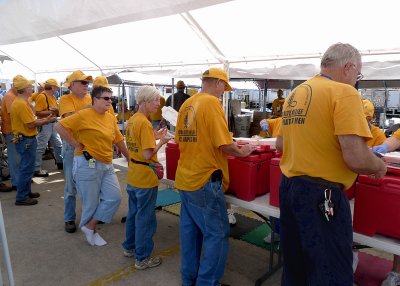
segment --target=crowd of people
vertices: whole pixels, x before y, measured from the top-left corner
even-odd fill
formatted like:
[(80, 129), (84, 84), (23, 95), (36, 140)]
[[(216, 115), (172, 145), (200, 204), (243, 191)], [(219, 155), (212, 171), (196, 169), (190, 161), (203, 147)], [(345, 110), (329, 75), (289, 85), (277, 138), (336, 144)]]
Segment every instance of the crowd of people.
[[(126, 234), (122, 246), (123, 256), (135, 258), (135, 268), (141, 270), (158, 266), (162, 263), (161, 257), (153, 255), (154, 244), (153, 240), (157, 227), (155, 207), (159, 183), (164, 174), (156, 153), (170, 140), (166, 129), (160, 129), (162, 105), (171, 106), (178, 111), (175, 139), (180, 151), (175, 183), (181, 199), (180, 223), (181, 267), (182, 285), (221, 285), (228, 254), (230, 226), (224, 193), (229, 187), (228, 156), (247, 157), (258, 147), (249, 144), (239, 148), (232, 138), (221, 103), (224, 92), (232, 90), (227, 73), (220, 68), (208, 68), (201, 76), (202, 87), (198, 93), (190, 97), (183, 92), (186, 87), (183, 81), (177, 81), (177, 92), (165, 100), (157, 88), (147, 85), (140, 87), (136, 93), (137, 111), (133, 114), (120, 102), (124, 115), (115, 115), (112, 105), (112, 90), (104, 76), (94, 78), (76, 70), (68, 76), (65, 86), (70, 90), (69, 94), (61, 96), (57, 104), (55, 94), (61, 88), (55, 79), (49, 79), (43, 83), (42, 90), (32, 99), (33, 82), (20, 75), (13, 78), (13, 86), (4, 96), (2, 102), (2, 132), (6, 141), (12, 187), (0, 182), (0, 192), (17, 190), (15, 205), (35, 205), (40, 194), (31, 192), (32, 176), (49, 176), (42, 168), (42, 155), (50, 140), (58, 169), (63, 169), (65, 178), (64, 199), (65, 232), (72, 233), (76, 231), (76, 193), (83, 202), (79, 227), (90, 246), (102, 246), (108, 243), (97, 231), (98, 223), (110, 223), (121, 202), (121, 188), (112, 163), (114, 145), (129, 162), (127, 177), (128, 211), (126, 219)], [(376, 179), (382, 178), (386, 172), (386, 163), (372, 152), (387, 153), (400, 147), (400, 130), (387, 139), (381, 130), (370, 123), (374, 118), (374, 108), (371, 102), (363, 99), (354, 87), (361, 77), (362, 64), (360, 52), (349, 44), (336, 43), (322, 55), (320, 73), (301, 84), (283, 99), (283, 90), (277, 90), (278, 97), (272, 104), (272, 117), (260, 121), (264, 137), (276, 137), (277, 150), (283, 154), (280, 165), (283, 174), (280, 189), (280, 210), (279, 231), (280, 246), (283, 256), (283, 268), (281, 285), (353, 285), (353, 236), (350, 206), (344, 191), (352, 186), (359, 174)], [(387, 286), (400, 285), (400, 257), (394, 256), (393, 270), (382, 285)], [(127, 121), (125, 139), (117, 123)], [(93, 82), (93, 88), (89, 95), (89, 82)], [(329, 209), (324, 203), (329, 196)]]

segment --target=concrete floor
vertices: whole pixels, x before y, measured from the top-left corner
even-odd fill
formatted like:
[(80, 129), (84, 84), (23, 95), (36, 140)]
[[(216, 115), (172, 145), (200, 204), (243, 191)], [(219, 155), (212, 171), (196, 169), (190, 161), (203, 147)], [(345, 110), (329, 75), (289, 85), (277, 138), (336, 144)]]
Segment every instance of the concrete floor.
[[(81, 230), (73, 234), (69, 234), (64, 231), (63, 212), (63, 192), (64, 184), (63, 173), (57, 170), (53, 160), (44, 161), (44, 169), (50, 170), (50, 176), (46, 178), (34, 178), (33, 191), (40, 192), (39, 204), (34, 206), (14, 206), (16, 192), (8, 193), (0, 193), (0, 198), (2, 206), (15, 283), (22, 286), (39, 285), (44, 286), (63, 285), (67, 286), (76, 285), (133, 285), (137, 286), (146, 285), (175, 286), (180, 284), (179, 217), (161, 210), (157, 212), (158, 227), (155, 237), (155, 253), (163, 257), (163, 264), (158, 267), (141, 271), (135, 269), (132, 258), (123, 257), (121, 246), (125, 235), (125, 225), (120, 222), (121, 218), (127, 214), (126, 171), (118, 170), (117, 174), (120, 181), (123, 198), (121, 205), (111, 224), (100, 225), (99, 232), (108, 244), (102, 247), (89, 246)], [(241, 286), (254, 285), (256, 278), (262, 275), (266, 269), (267, 265), (268, 251), (239, 240), (230, 239), (229, 256), (223, 281), (228, 284)], [(281, 272), (279, 271), (263, 285), (279, 285)], [(3, 258), (0, 263), (5, 285), (9, 285)], [(80, 216), (80, 205), (78, 200), (77, 212)], [(160, 189), (166, 187), (161, 184)]]

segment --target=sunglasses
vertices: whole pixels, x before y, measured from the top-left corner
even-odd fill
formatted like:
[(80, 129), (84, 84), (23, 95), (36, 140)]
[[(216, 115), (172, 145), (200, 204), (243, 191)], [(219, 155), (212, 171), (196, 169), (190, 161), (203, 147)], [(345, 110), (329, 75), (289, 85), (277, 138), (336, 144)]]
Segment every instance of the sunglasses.
[(73, 82), (78, 82), (82, 84), (83, 85), (88, 85), (89, 83), (89, 81), (83, 80), (78, 80), (80, 81), (75, 81)]
[(95, 97), (99, 99), (100, 99), (100, 98), (106, 101), (108, 101), (112, 99), (112, 97), (109, 97), (105, 96), (107, 97)]

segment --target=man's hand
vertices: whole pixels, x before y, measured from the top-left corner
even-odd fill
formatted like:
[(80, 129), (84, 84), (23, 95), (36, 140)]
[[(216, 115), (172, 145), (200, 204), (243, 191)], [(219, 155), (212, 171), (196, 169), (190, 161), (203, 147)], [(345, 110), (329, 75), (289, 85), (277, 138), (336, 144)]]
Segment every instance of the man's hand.
[(380, 145), (372, 147), (372, 150), (379, 153), (383, 153), (384, 154), (388, 152), (388, 146), (387, 144), (384, 144)]

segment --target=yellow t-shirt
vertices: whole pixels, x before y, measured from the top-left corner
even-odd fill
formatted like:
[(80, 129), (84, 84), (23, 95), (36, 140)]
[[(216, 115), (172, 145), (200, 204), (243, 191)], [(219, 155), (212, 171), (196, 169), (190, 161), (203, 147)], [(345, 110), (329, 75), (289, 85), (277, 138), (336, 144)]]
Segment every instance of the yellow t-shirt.
[(60, 97), (59, 102), (59, 114), (62, 118), (64, 114), (65, 114), (78, 111), (92, 104), (91, 96), (87, 93), (83, 98), (79, 98), (75, 96), (75, 95), (71, 93), (72, 94), (67, 94)]
[(345, 163), (338, 138), (339, 135), (357, 135), (367, 139), (372, 138), (364, 113), (360, 95), (356, 89), (350, 85), (337, 82), (318, 75), (300, 85), (288, 96), (283, 108), (282, 123), (280, 134), (283, 138), (283, 156), (280, 164), (282, 172), (288, 177), (304, 175), (322, 178), (332, 182), (342, 183), (346, 189), (350, 188), (357, 175)]
[(373, 137), (373, 138), (368, 140), (367, 143), (368, 147), (372, 148), (371, 147), (383, 144), (386, 139), (386, 137), (383, 131), (374, 125), (371, 125), (371, 126), (370, 130)]
[(16, 91), (13, 89), (9, 89), (2, 99), (2, 103), (1, 101), (2, 106), (1, 111), (2, 109), (1, 122), (1, 132), (4, 134), (10, 134), (12, 133), (11, 120), (10, 113), (11, 115), (11, 107), (14, 100), (16, 99), (17, 95)]
[[(123, 136), (119, 130), (115, 121), (110, 113), (100, 114), (92, 108), (86, 108), (60, 120), (60, 124), (67, 129), (74, 138), (79, 142), (84, 145), (84, 150), (89, 152), (95, 159), (106, 164), (112, 164), (113, 150), (112, 144), (115, 144), (123, 140)], [(81, 155), (82, 151), (73, 153), (77, 156)]]
[(11, 122), (12, 130), (13, 134), (21, 134), (27, 136), (33, 136), (37, 134), (37, 127), (31, 128), (27, 128), (27, 124), (34, 122), (35, 120), (34, 114), (29, 103), (23, 99), (17, 97), (13, 102), (11, 106)]
[(400, 140), (400, 129), (398, 129), (398, 130), (394, 132), (392, 136), (399, 140)]
[(35, 93), (31, 93), (33, 94), (28, 98), (28, 102), (30, 103), (35, 102), (40, 93), (36, 92)]
[[(35, 111), (37, 112), (49, 110), (49, 108), (57, 108), (58, 106), (57, 101), (54, 95), (47, 95), (44, 91), (36, 96), (35, 103)], [(36, 116), (39, 118), (44, 118), (48, 116), (38, 116), (40, 115)], [(47, 96), (47, 101), (46, 99)]]
[[(157, 156), (155, 153), (150, 160), (146, 160), (143, 153), (143, 150), (156, 148), (156, 142), (152, 126), (150, 122), (144, 114), (140, 112), (136, 112), (128, 121), (126, 129), (126, 142), (130, 157), (131, 158), (137, 161), (149, 163), (154, 162), (158, 162)], [(148, 166), (131, 162), (129, 162), (129, 166), (127, 180), (127, 184), (140, 188), (152, 188), (158, 186), (159, 182), (158, 178), (152, 169)]]
[[(268, 125), (268, 134), (269, 134), (271, 138), (276, 138), (279, 134), (280, 129), (282, 124), (282, 118), (280, 117), (276, 118), (270, 119), (272, 118), (267, 119)], [(267, 133), (265, 131), (261, 130), (259, 136), (266, 138), (267, 137)]]
[[(124, 121), (130, 120), (129, 119), (132, 115), (131, 116), (131, 111), (127, 110), (128, 111), (124, 111)], [(116, 116), (117, 121), (120, 121), (122, 117), (122, 112), (118, 112), (117, 117)]]
[(166, 102), (165, 98), (161, 96), (160, 99), (160, 105), (156, 112), (150, 114), (150, 120), (153, 121), (161, 120), (162, 118), (162, 112), (161, 108), (165, 106), (165, 102)]
[(180, 154), (176, 176), (175, 185), (177, 189), (188, 191), (196, 191), (205, 185), (214, 171), (220, 169), (223, 173), (223, 190), (226, 191), (229, 184), (229, 178), (227, 156), (219, 147), (223, 145), (228, 145), (233, 143), (233, 139), (229, 132), (222, 107), (217, 97), (204, 93), (200, 93), (192, 96), (184, 102), (180, 109), (175, 134), (175, 141), (179, 144)]
[(282, 115), (282, 111), (285, 100), (284, 98), (280, 99), (278, 98), (274, 100), (272, 104), (272, 111), (274, 116), (280, 116)]

